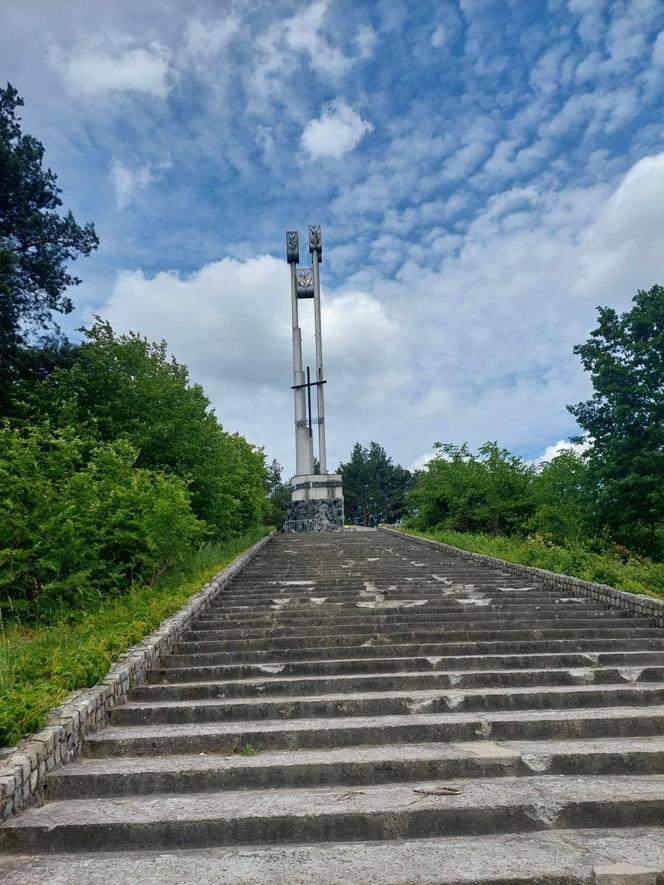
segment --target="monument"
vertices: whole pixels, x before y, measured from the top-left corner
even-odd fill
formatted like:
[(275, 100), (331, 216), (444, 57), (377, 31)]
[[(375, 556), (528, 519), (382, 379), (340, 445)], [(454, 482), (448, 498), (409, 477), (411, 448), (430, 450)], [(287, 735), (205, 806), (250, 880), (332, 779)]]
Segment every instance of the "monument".
[[(323, 371), (320, 288), (320, 265), (322, 261), (321, 225), (309, 225), (308, 239), (311, 267), (299, 268), (299, 237), (297, 231), (287, 231), (287, 261), (290, 267), (291, 283), (293, 371), (296, 472), (292, 482), (291, 500), (284, 530), (298, 532), (335, 530), (343, 527), (343, 497), (341, 475), (327, 472), (324, 397), (324, 386), (326, 382)], [(315, 338), (315, 353), (316, 365), (313, 381), (309, 367), (303, 368), (301, 331), (299, 325), (299, 301), (313, 299)], [(314, 472), (313, 425), (317, 426), (319, 473)], [(317, 417), (312, 417), (312, 387), (316, 390)]]

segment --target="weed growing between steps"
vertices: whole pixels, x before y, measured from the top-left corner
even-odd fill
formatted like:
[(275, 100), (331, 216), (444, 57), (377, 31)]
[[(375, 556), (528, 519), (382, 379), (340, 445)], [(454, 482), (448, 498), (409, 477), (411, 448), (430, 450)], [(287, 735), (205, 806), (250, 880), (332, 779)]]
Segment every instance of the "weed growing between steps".
[(631, 556), (626, 562), (611, 553), (599, 554), (578, 548), (550, 545), (535, 537), (521, 538), (479, 533), (465, 533), (442, 529), (423, 532), (407, 529), (405, 533), (442, 542), (464, 550), (495, 557), (511, 562), (546, 569), (553, 572), (607, 585), (616, 589), (664, 599), (664, 563), (658, 563), (644, 557)]
[(99, 607), (75, 610), (49, 624), (28, 625), (0, 623), (0, 746), (14, 745), (23, 734), (36, 731), (43, 727), (49, 710), (61, 702), (69, 692), (96, 684), (104, 675), (115, 658), (131, 646), (139, 642), (165, 619), (176, 611), (213, 576), (270, 530), (260, 527), (219, 543), (205, 545), (185, 564), (153, 584), (135, 586), (125, 594), (105, 598)]

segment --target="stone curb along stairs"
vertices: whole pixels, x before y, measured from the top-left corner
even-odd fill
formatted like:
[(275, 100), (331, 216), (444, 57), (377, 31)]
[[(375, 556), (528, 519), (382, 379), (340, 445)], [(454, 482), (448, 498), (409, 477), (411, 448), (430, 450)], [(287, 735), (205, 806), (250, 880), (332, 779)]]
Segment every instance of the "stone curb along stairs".
[(170, 653), (194, 619), (200, 616), (216, 599), (219, 594), (268, 542), (269, 534), (236, 558), (231, 564), (216, 575), (179, 610), (161, 623), (159, 627), (139, 643), (120, 655), (100, 683), (90, 688), (75, 691), (59, 706), (51, 711), (47, 725), (44, 729), (21, 740), (14, 752), (0, 760), (0, 821), (5, 820), (26, 806), (42, 800), (46, 776), (56, 765), (69, 762), (78, 756), (88, 735), (108, 724), (111, 710), (126, 699), (131, 689), (145, 682), (147, 674), (161, 658)]
[(23, 810), (0, 826), (0, 881), (13, 885), (198, 883), (262, 883), (508, 885), (664, 885), (664, 640), (659, 603), (622, 594), (594, 585), (577, 588), (574, 579), (522, 570), (398, 532), (347, 532), (274, 535), (219, 593), (211, 594), (160, 652), (124, 701), (108, 711), (108, 725), (86, 733), (78, 759), (45, 772), (44, 804)]

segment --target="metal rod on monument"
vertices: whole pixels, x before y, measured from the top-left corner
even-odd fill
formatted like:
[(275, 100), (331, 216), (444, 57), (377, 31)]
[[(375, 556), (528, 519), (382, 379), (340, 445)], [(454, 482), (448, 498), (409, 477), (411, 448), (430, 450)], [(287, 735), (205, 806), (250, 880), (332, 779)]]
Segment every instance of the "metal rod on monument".
[(304, 382), (304, 373), (302, 369), (302, 350), (301, 331), (299, 327), (297, 283), (297, 265), (299, 261), (299, 239), (297, 231), (289, 231), (286, 236), (287, 254), (287, 261), (290, 267), (291, 281), (292, 325), (293, 373), (294, 382), (293, 386), (294, 402), (296, 457), (296, 474), (300, 475), (313, 473), (313, 455), (312, 444), (307, 428), (306, 404)]
[(321, 321), (320, 284), (319, 265), (322, 260), (322, 241), (320, 225), (309, 225), (308, 231), (309, 237), (309, 251), (312, 257), (314, 298), (315, 339), (316, 361), (317, 399), (318, 415), (319, 461), (321, 474), (327, 474), (324, 408), (322, 344)]
[(308, 409), (308, 427), (309, 437), (312, 438), (312, 419), (311, 396), (311, 392), (310, 369), (307, 365), (306, 375), (307, 379), (306, 389), (307, 387)]

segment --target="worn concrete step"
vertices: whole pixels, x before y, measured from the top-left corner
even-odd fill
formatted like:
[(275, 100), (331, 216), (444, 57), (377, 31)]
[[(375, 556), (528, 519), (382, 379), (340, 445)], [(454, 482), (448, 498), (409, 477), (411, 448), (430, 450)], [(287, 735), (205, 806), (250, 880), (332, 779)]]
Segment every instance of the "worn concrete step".
[[(438, 610), (427, 607), (420, 607), (415, 610), (402, 609), (397, 611), (360, 609), (354, 606), (349, 608), (318, 608), (314, 611), (316, 624), (350, 624), (359, 622), (380, 624), (418, 622), (424, 623), (432, 621), (436, 623), (462, 621), (468, 618), (468, 608), (463, 604), (454, 609)], [(555, 606), (543, 611), (541, 606), (502, 606), (492, 605), (485, 609), (475, 606), (472, 611), (473, 617), (506, 619), (526, 616), (560, 620), (601, 616), (605, 618), (623, 618), (637, 623), (640, 619), (633, 618), (629, 613), (603, 609), (599, 610), (576, 606)], [(298, 628), (312, 623), (312, 610), (308, 609), (300, 613), (290, 612), (285, 608), (260, 615), (232, 616), (225, 615), (202, 619), (199, 623), (204, 623), (216, 629), (256, 629), (273, 626)]]
[(587, 653), (615, 651), (664, 651), (664, 634), (660, 631), (653, 631), (654, 635), (631, 637), (612, 636), (591, 638), (545, 637), (528, 640), (508, 640), (442, 641), (425, 643), (383, 643), (378, 640), (370, 639), (355, 645), (339, 645), (293, 648), (256, 649), (242, 651), (231, 650), (189, 655), (173, 655), (164, 657), (163, 662), (166, 667), (211, 664), (269, 663), (286, 661), (290, 659), (317, 661), (336, 658), (420, 656), (424, 657), (478, 654), (482, 655), (505, 654), (524, 654), (549, 652), (582, 651)]
[[(461, 615), (451, 618), (420, 618), (413, 616), (393, 621), (380, 621), (370, 617), (363, 620), (359, 618), (348, 621), (332, 621), (322, 624), (317, 621), (309, 625), (284, 625), (277, 622), (252, 627), (214, 626), (215, 622), (201, 620), (191, 627), (183, 639), (185, 643), (197, 639), (200, 632), (204, 632), (206, 636), (214, 636), (220, 641), (229, 641), (266, 638), (293, 639), (326, 636), (342, 630), (349, 635), (379, 633), (383, 635), (398, 634), (406, 630), (441, 633), (458, 630), (462, 625), (464, 630), (481, 629), (514, 629), (525, 630), (536, 629), (542, 625), (542, 618), (526, 617), (505, 618), (492, 612), (474, 613), (472, 617)], [(613, 628), (631, 630), (636, 627), (653, 627), (647, 619), (628, 619), (599, 614), (589, 617), (581, 617), (577, 613), (577, 617), (551, 617), (546, 620), (551, 627), (576, 630), (596, 627), (604, 629)]]
[(475, 572), (473, 577), (465, 579), (438, 573), (434, 570), (415, 576), (402, 576), (390, 574), (383, 577), (373, 576), (359, 576), (344, 584), (318, 578), (310, 580), (291, 581), (269, 584), (259, 589), (240, 581), (222, 591), (217, 598), (217, 602), (228, 601), (232, 604), (241, 605), (249, 603), (259, 604), (263, 601), (282, 596), (305, 597), (319, 594), (322, 590), (330, 596), (355, 595), (376, 591), (383, 593), (400, 593), (421, 592), (423, 588), (443, 596), (481, 592), (497, 597), (512, 597), (521, 601), (534, 597), (551, 600), (563, 596), (576, 596), (573, 592), (541, 584), (528, 583), (512, 576), (505, 575), (499, 578), (487, 580), (481, 573)]
[(165, 849), (247, 844), (327, 842), (341, 840), (376, 840), (525, 832), (569, 828), (657, 826), (664, 820), (664, 776), (567, 776), (455, 779), (458, 795), (429, 795), (418, 791), (435, 791), (440, 781), (422, 781), (364, 787), (350, 795), (343, 788), (326, 786), (301, 789), (250, 790), (139, 797), (54, 801), (43, 807), (30, 810), (0, 828), (0, 849), (38, 852), (90, 850)]
[(628, 651), (621, 650), (585, 652), (571, 651), (534, 652), (524, 653), (473, 654), (474, 646), (468, 654), (416, 656), (396, 656), (331, 658), (323, 660), (306, 660), (262, 662), (250, 661), (245, 663), (177, 665), (173, 658), (164, 658), (163, 665), (148, 672), (148, 684), (173, 684), (272, 676), (301, 676), (381, 673), (397, 673), (401, 671), (475, 670), (488, 671), (495, 669), (536, 669), (547, 667), (593, 668), (597, 670), (613, 666), (625, 667), (656, 666), (664, 664), (664, 650), (652, 649)]
[(607, 685), (510, 687), (379, 692), (362, 692), (327, 695), (323, 694), (290, 698), (277, 697), (172, 701), (132, 701), (118, 706), (110, 713), (113, 725), (147, 725), (165, 723), (191, 723), (334, 717), (405, 716), (415, 713), (442, 714), (452, 711), (551, 710), (621, 706), (642, 707), (664, 705), (664, 684), (643, 683), (618, 686)]
[(540, 710), (535, 717), (532, 711), (501, 711), (482, 713), (411, 714), (406, 716), (340, 717), (331, 720), (307, 719), (251, 721), (196, 724), (170, 724), (111, 727), (88, 737), (87, 751), (90, 756), (171, 754), (202, 752), (228, 752), (233, 748), (250, 744), (255, 750), (300, 749), (445, 741), (474, 741), (481, 738), (496, 740), (545, 740), (576, 738), (655, 736), (664, 735), (664, 707), (626, 707)]
[[(477, 604), (467, 600), (479, 600), (490, 606), (510, 608), (542, 608), (555, 610), (561, 606), (583, 608), (588, 604), (584, 598), (575, 602), (569, 597), (549, 595), (545, 596), (527, 596), (522, 593), (518, 595), (503, 593), (499, 595), (479, 592), (473, 595), (467, 593), (452, 595), (434, 594), (430, 593), (412, 594), (399, 599), (384, 599), (381, 610), (391, 611), (388, 602), (398, 603), (400, 607), (395, 610), (404, 610), (404, 603), (420, 602), (425, 606), (427, 611), (452, 612), (464, 611), (464, 606)], [(312, 611), (329, 612), (338, 611), (342, 613), (354, 610), (358, 603), (368, 600), (358, 594), (341, 599), (326, 598), (324, 593), (314, 593), (307, 597), (297, 598), (293, 597), (271, 598), (266, 604), (253, 604), (249, 601), (235, 605), (226, 601), (216, 609), (209, 610), (213, 617), (267, 617), (279, 609), (287, 615), (296, 615), (305, 616)], [(311, 598), (326, 600), (322, 602), (312, 602)]]
[[(346, 592), (336, 592), (322, 588), (312, 588), (305, 593), (275, 593), (255, 598), (244, 595), (235, 599), (222, 596), (211, 611), (220, 614), (227, 611), (238, 613), (249, 608), (256, 612), (269, 612), (277, 605), (293, 610), (315, 606), (324, 610), (346, 605), (351, 607), (359, 602), (377, 602), (387, 607), (387, 602), (402, 603), (414, 602), (453, 609), (458, 606), (468, 604), (466, 600), (489, 600), (496, 605), (555, 605), (557, 599), (563, 599), (571, 605), (569, 598), (563, 594), (537, 593), (531, 589), (469, 588), (447, 589), (434, 585), (414, 585), (401, 591), (376, 589), (369, 592), (358, 589)], [(582, 599), (580, 606), (586, 604)]]
[(635, 827), (616, 829), (566, 829), (510, 834), (372, 842), (334, 842), (315, 845), (244, 846), (173, 851), (144, 851), (90, 854), (24, 855), (0, 859), (0, 878), (4, 885), (107, 885), (124, 882), (134, 885), (180, 885), (194, 881), (199, 885), (286, 885), (314, 882), (318, 885), (413, 885), (415, 880), (419, 885), (658, 885), (664, 872), (664, 828)]
[(316, 786), (327, 784), (360, 785), (431, 779), (575, 774), (580, 775), (664, 775), (664, 737), (632, 739), (512, 742), (479, 741), (456, 744), (421, 744), (417, 745), (267, 752), (254, 755), (222, 754), (84, 759), (49, 773), (47, 784), (48, 799), (64, 799), (264, 788)]
[[(253, 639), (223, 639), (224, 650), (243, 652), (258, 650), (279, 650), (286, 649), (290, 652), (314, 649), (325, 649), (333, 647), (359, 646), (370, 637), (385, 643), (422, 645), (442, 640), (446, 642), (520, 641), (526, 633), (533, 638), (581, 640), (604, 638), (662, 638), (662, 632), (659, 628), (633, 625), (626, 620), (613, 625), (576, 628), (572, 626), (541, 626), (541, 621), (523, 625), (507, 623), (492, 629), (484, 625), (474, 625), (471, 620), (463, 629), (456, 627), (441, 630), (424, 627), (415, 629), (381, 628), (366, 633), (360, 632), (325, 633), (319, 635), (288, 637), (260, 637)], [(185, 639), (194, 638), (215, 640), (216, 632), (200, 629), (186, 635)]]
[(191, 700), (209, 698), (230, 698), (276, 696), (297, 696), (315, 693), (319, 694), (361, 691), (410, 691), (418, 689), (461, 689), (500, 686), (581, 685), (593, 683), (597, 685), (617, 685), (627, 683), (664, 682), (664, 667), (593, 668), (587, 666), (582, 668), (532, 669), (469, 671), (423, 671), (388, 673), (345, 674), (325, 677), (309, 676), (284, 678), (274, 677), (165, 685), (146, 684), (132, 689), (131, 700)]
[[(542, 633), (540, 620), (492, 620), (488, 619), (477, 620), (473, 618), (460, 622), (440, 622), (377, 624), (372, 623), (347, 625), (336, 624), (317, 627), (292, 629), (279, 626), (248, 630), (221, 630), (200, 625), (184, 634), (180, 646), (186, 647), (189, 643), (203, 640), (218, 643), (220, 648), (234, 648), (235, 644), (241, 650), (259, 643), (263, 648), (267, 642), (270, 647), (297, 647), (311, 645), (314, 639), (321, 644), (339, 644), (345, 640), (351, 644), (372, 637), (397, 641), (426, 642), (436, 638), (463, 640), (475, 636), (479, 639), (500, 638), (505, 634), (510, 638), (532, 632)], [(647, 621), (616, 620), (604, 619), (584, 620), (576, 618), (549, 623), (546, 633), (559, 632), (574, 635), (628, 635), (632, 637), (642, 635), (641, 630), (654, 629)]]

